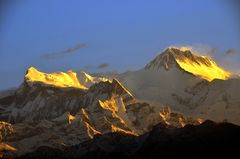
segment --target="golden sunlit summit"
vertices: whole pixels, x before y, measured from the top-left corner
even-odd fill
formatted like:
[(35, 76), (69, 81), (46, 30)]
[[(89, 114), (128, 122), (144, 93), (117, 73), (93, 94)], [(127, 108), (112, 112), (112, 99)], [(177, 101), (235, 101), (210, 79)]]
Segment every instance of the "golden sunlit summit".
[(90, 75), (82, 71), (77, 73), (71, 70), (70, 70), (66, 72), (61, 72), (45, 73), (40, 71), (33, 67), (30, 67), (27, 72), (25, 76), (25, 80), (29, 83), (38, 82), (56, 87), (65, 87), (63, 88), (70, 87), (82, 89), (87, 89), (92, 85), (101, 81), (110, 81), (106, 78), (102, 77), (93, 77)]
[(206, 80), (211, 81), (215, 79), (220, 79), (225, 80), (229, 78), (231, 74), (231, 73), (218, 66), (216, 62), (214, 60), (207, 56), (203, 56), (192, 53), (192, 49), (191, 48), (183, 47), (184, 48), (179, 48), (180, 51), (176, 51), (176, 48), (170, 48), (174, 50), (173, 53), (174, 58), (175, 56), (176, 61), (180, 67), (186, 71), (191, 73), (202, 78)]
[(87, 89), (85, 86), (81, 85), (79, 81), (78, 80), (77, 75), (76, 73), (72, 71), (68, 71), (67, 73), (61, 72), (48, 73), (44, 73), (39, 71), (35, 68), (34, 67), (30, 67), (28, 70), (26, 75), (25, 76), (28, 82), (41, 82), (49, 85), (53, 85), (59, 87), (74, 87), (83, 89)]

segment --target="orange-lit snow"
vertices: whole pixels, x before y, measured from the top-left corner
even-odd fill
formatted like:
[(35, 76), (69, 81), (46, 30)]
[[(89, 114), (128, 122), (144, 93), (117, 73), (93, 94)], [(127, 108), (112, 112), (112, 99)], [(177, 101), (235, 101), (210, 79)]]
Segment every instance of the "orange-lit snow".
[(42, 82), (42, 83), (58, 87), (71, 87), (83, 89), (87, 89), (93, 84), (97, 82), (103, 81), (107, 81), (109, 79), (98, 77), (93, 77), (89, 75), (84, 72), (77, 73), (70, 70), (65, 73), (66, 72), (61, 72), (45, 73), (40, 71), (33, 67), (30, 67), (27, 72), (25, 76), (26, 81), (29, 82)]
[[(177, 62), (182, 69), (193, 74), (209, 81), (211, 81), (215, 79), (220, 79), (225, 80), (229, 78), (231, 74), (231, 73), (218, 66), (214, 60), (207, 56), (201, 56), (193, 53), (193, 52), (192, 48), (184, 47), (180, 47), (182, 48), (178, 48), (185, 54), (179, 55), (174, 54)], [(191, 54), (189, 54), (189, 51), (191, 51)]]

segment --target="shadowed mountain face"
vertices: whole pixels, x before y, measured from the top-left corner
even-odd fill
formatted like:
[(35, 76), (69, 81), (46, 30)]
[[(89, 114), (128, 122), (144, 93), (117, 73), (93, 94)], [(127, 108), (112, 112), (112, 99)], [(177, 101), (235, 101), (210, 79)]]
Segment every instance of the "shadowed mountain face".
[(81, 144), (62, 150), (55, 149), (47, 147), (42, 147), (34, 152), (18, 157), (21, 159), (39, 159), (44, 157), (45, 159), (56, 158), (63, 159), (86, 158), (152, 158), (171, 157), (175, 156), (178, 157), (182, 156), (191, 157), (194, 153), (194, 156), (203, 157), (227, 155), (229, 157), (233, 156), (238, 154), (238, 149), (240, 145), (240, 127), (232, 124), (225, 123), (217, 124), (211, 121), (207, 121), (197, 126), (188, 125), (182, 128), (167, 127), (166, 125), (160, 124), (156, 125), (150, 132), (138, 137), (133, 136), (120, 133), (113, 133), (97, 136), (92, 141), (87, 141)]

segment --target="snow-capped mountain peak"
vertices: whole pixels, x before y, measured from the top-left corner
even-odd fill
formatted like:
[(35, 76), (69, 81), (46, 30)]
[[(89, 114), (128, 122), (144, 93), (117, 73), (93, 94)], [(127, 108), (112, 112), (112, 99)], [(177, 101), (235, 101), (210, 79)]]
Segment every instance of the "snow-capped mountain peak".
[(225, 70), (219, 66), (217, 64), (214, 60), (207, 56), (202, 56), (195, 53), (192, 49), (171, 47), (169, 48), (168, 48), (160, 54), (144, 67), (147, 70), (161, 70), (163, 67), (165, 70), (169, 70), (174, 67), (174, 68), (178, 68), (185, 71), (209, 81), (211, 81), (214, 79), (220, 79), (225, 80), (229, 78), (231, 74), (231, 73)]
[(88, 89), (85, 86), (81, 85), (77, 77), (77, 74), (74, 72), (70, 70), (66, 73), (64, 72), (45, 73), (44, 73), (40, 71), (33, 67), (30, 67), (27, 71), (26, 75), (25, 76), (25, 81), (29, 84), (35, 83), (37, 82), (43, 84), (49, 85), (57, 87), (72, 87), (84, 89)]
[(162, 68), (165, 68), (163, 69), (168, 70), (172, 67), (177, 66), (177, 64), (174, 56), (172, 50), (171, 52), (171, 48), (167, 48), (164, 52), (155, 57), (152, 61), (145, 66), (145, 69), (150, 70), (158, 70)]
[(92, 85), (95, 83), (102, 81), (106, 81), (109, 79), (105, 78), (97, 77), (93, 77), (90, 75), (82, 71), (77, 73), (71, 70), (70, 70), (66, 72), (60, 72), (46, 73), (42, 72), (37, 69), (33, 67), (30, 67), (27, 71), (27, 72), (25, 76), (25, 82), (30, 85), (31, 85), (34, 83), (38, 83), (50, 86), (56, 87), (67, 88), (71, 87), (74, 88), (78, 88), (86, 90), (87, 89)]

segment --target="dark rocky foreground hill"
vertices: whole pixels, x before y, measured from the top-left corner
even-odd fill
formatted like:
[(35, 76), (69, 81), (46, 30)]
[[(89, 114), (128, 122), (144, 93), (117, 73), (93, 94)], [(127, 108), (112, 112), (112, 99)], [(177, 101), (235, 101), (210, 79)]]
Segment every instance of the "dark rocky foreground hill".
[(169, 127), (165, 125), (161, 124), (156, 125), (150, 132), (138, 137), (119, 133), (112, 133), (96, 136), (91, 140), (85, 142), (71, 147), (64, 150), (60, 150), (48, 147), (40, 147), (34, 152), (26, 154), (17, 159), (51, 159), (55, 158), (59, 159), (90, 158), (140, 158), (142, 159), (147, 158), (178, 157), (192, 157), (190, 158), (227, 155), (229, 157), (236, 155), (239, 155), (240, 141), (240, 126), (235, 125), (228, 123), (220, 123), (218, 124), (211, 121), (206, 121), (199, 126), (187, 125), (182, 128)]

